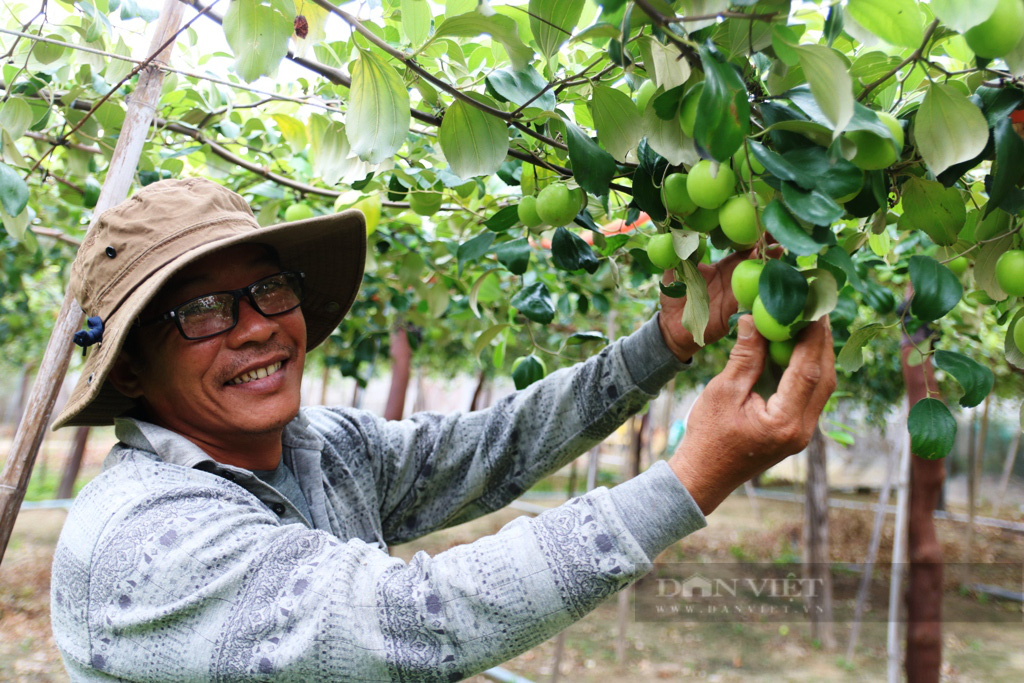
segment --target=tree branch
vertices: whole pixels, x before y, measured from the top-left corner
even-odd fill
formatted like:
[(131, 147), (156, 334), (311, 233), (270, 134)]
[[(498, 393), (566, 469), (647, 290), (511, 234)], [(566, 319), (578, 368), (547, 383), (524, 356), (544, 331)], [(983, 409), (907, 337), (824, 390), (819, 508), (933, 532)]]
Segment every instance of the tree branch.
[(926, 29), (924, 35), (921, 45), (910, 55), (885, 75), (868, 85), (864, 89), (857, 98), (858, 101), (862, 101), (866, 98), (868, 94), (894, 76), (904, 67), (913, 62), (919, 60), (922, 56), (925, 48), (939, 25), (939, 20), (935, 19)]

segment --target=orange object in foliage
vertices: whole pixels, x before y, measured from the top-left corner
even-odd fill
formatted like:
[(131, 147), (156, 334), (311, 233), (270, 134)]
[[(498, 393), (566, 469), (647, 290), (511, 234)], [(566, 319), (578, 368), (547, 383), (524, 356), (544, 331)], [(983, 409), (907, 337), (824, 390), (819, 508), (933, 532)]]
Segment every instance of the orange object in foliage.
[[(629, 232), (649, 222), (651, 217), (645, 213), (641, 213), (635, 222), (627, 224), (624, 219), (611, 222), (602, 226), (601, 230), (602, 234), (609, 236)], [(588, 244), (593, 245), (593, 232), (589, 230), (585, 230), (580, 237)], [(551, 249), (551, 239), (546, 237), (539, 242), (541, 247), (547, 249)]]
[(1023, 140), (1024, 138), (1024, 108), (1011, 112), (1010, 116), (1013, 129)]

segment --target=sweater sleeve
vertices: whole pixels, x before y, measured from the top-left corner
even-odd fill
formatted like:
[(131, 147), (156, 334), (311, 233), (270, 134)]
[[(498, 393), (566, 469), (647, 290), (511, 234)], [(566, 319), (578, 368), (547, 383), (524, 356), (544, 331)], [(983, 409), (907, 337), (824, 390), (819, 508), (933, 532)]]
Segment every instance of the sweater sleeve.
[(390, 543), (402, 543), (439, 528), (461, 523), (504, 506), (545, 476), (571, 461), (606, 437), (656, 395), (663, 385), (685, 366), (666, 348), (655, 317), (633, 334), (614, 343), (583, 363), (558, 371), (526, 389), (511, 394), (484, 411), (446, 415), (423, 412), (403, 421), (389, 422), (368, 416), (361, 417), (362, 440), (366, 443), (377, 488), (385, 539)]
[[(667, 467), (658, 466), (614, 490), (598, 489), (533, 518), (519, 518), (492, 535), (432, 556), (420, 552), (408, 564), (360, 540), (345, 541), (298, 524), (284, 525), (252, 495), (214, 475), (155, 462), (128, 459), (89, 485), (72, 510), (55, 554), (52, 605), (55, 636), (73, 680), (281, 680), (450, 681), (462, 679), (516, 656), (555, 634), (649, 570), (651, 557), (676, 537), (699, 528), (705, 522), (682, 487), (665, 479)], [(667, 492), (682, 496), (672, 504), (651, 506)]]

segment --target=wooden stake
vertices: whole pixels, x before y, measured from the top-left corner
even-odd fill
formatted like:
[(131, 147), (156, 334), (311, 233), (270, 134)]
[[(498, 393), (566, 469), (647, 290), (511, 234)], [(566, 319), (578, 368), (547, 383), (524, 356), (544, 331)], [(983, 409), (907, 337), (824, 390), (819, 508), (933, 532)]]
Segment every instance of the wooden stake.
[[(73, 348), (72, 335), (81, 327), (83, 312), (69, 291), (65, 297), (26, 407), (25, 416), (16, 432), (4, 470), (0, 475), (0, 562), (5, 551), (28, 484), (35, 458), (50, 420), (58, 392), (68, 368)], [(128, 99), (127, 112), (93, 216), (97, 217), (105, 210), (118, 204), (126, 198), (161, 94), (163, 75), (160, 65), (167, 63), (173, 43), (169, 43), (150, 66), (140, 71), (138, 85)], [(166, 0), (147, 56), (171, 41), (181, 25), (184, 7), (178, 0)]]
[(992, 516), (997, 517), (1007, 490), (1014, 463), (1020, 446), (1022, 433), (1020, 429), (1016, 429), (1010, 446), (1007, 453), (996, 499), (993, 506)]

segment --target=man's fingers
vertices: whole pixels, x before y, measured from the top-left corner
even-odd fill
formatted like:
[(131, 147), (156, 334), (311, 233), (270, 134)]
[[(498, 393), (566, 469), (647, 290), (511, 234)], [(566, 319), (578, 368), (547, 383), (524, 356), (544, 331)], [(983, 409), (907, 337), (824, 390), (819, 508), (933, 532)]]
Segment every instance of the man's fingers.
[(820, 352), (820, 363), (822, 374), (808, 408), (809, 413), (813, 411), (814, 416), (819, 414), (836, 387), (835, 357), (832, 332), (829, 320), (825, 317), (824, 336)]
[(818, 321), (805, 328), (793, 352), (790, 362), (781, 379), (776, 394), (769, 399), (769, 412), (778, 415), (786, 421), (798, 420), (802, 422), (825, 375), (823, 351), (828, 337), (828, 351), (831, 355), (831, 338), (824, 321)]
[(731, 352), (727, 365), (719, 375), (723, 382), (729, 383), (731, 389), (744, 398), (748, 395), (757, 381), (764, 367), (766, 356), (766, 344), (762, 336), (757, 332), (753, 322), (753, 318), (750, 314), (740, 317), (738, 324), (738, 339)]

